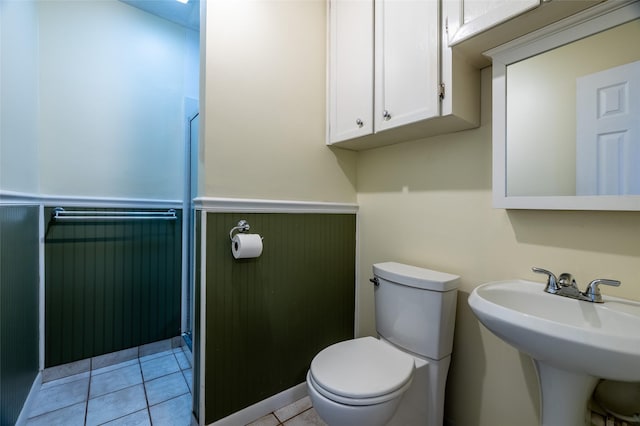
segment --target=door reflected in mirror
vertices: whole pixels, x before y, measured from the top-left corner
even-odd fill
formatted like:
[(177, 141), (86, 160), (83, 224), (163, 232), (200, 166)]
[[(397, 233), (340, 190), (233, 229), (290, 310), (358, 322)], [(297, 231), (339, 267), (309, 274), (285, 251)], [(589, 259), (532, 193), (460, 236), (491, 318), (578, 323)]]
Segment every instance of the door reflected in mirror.
[(506, 69), (506, 196), (636, 195), (640, 195), (640, 44), (640, 18), (624, 24), (508, 65)]

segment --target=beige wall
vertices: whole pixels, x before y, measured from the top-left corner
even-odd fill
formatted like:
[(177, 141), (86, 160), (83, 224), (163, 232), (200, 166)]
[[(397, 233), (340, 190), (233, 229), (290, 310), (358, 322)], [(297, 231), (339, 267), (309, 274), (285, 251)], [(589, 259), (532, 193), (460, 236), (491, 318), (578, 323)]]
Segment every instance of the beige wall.
[(359, 335), (374, 334), (373, 293), (368, 280), (373, 262), (393, 260), (461, 275), (453, 360), (447, 388), (446, 415), (457, 426), (538, 425), (538, 384), (530, 359), (496, 338), (478, 323), (465, 302), (469, 294), (478, 284), (494, 280), (520, 278), (544, 282), (544, 278), (529, 271), (533, 265), (559, 272), (572, 272), (582, 288), (589, 280), (599, 277), (619, 278), (623, 284), (618, 288), (604, 288), (605, 293), (640, 300), (640, 212), (509, 211), (491, 208), (490, 68), (483, 71), (482, 125), (479, 129), (405, 143), (363, 152), (358, 155), (358, 202), (360, 206), (359, 323)]
[(204, 101), (202, 128), (204, 133), (202, 181), (199, 196), (344, 202), (355, 202), (355, 152), (328, 149), (325, 145), (325, 101), (326, 3), (321, 0), (292, 1), (270, 0), (243, 0), (233, 1), (207, 1), (205, 42)]

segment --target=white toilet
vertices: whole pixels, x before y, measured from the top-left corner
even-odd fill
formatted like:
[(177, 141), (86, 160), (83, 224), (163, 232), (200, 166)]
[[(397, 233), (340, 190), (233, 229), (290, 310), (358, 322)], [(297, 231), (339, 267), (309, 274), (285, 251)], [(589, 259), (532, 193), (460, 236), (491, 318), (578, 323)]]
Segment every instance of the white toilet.
[(342, 342), (329, 346), (316, 355), (307, 374), (307, 387), (312, 404), (321, 418), (331, 426), (425, 425), (430, 426), (441, 426), (443, 421), (444, 393), (453, 340), (458, 276), (393, 262), (373, 264), (377, 332), (380, 338), (366, 337)]

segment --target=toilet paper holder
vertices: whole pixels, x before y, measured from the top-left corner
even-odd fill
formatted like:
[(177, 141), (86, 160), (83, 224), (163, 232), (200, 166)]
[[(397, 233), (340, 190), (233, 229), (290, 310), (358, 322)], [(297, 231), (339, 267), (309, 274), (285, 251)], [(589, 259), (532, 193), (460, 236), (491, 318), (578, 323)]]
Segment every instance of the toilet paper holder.
[(242, 232), (246, 232), (250, 230), (250, 226), (248, 222), (245, 220), (240, 220), (237, 225), (230, 230), (229, 235), (230, 239), (233, 240), (233, 234), (235, 231)]

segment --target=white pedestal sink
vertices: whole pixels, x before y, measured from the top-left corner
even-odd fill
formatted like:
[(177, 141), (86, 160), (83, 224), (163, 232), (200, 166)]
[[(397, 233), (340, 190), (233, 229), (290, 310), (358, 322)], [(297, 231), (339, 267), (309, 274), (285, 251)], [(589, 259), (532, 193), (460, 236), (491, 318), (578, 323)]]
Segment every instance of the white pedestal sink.
[(584, 426), (587, 402), (600, 378), (624, 381), (640, 381), (640, 302), (604, 296), (604, 303), (593, 303), (545, 293), (543, 284), (521, 280), (512, 280), (484, 284), (476, 288), (469, 297), (469, 305), (482, 324), (499, 337), (516, 348), (532, 357), (538, 373), (541, 391), (541, 425), (546, 426)]

